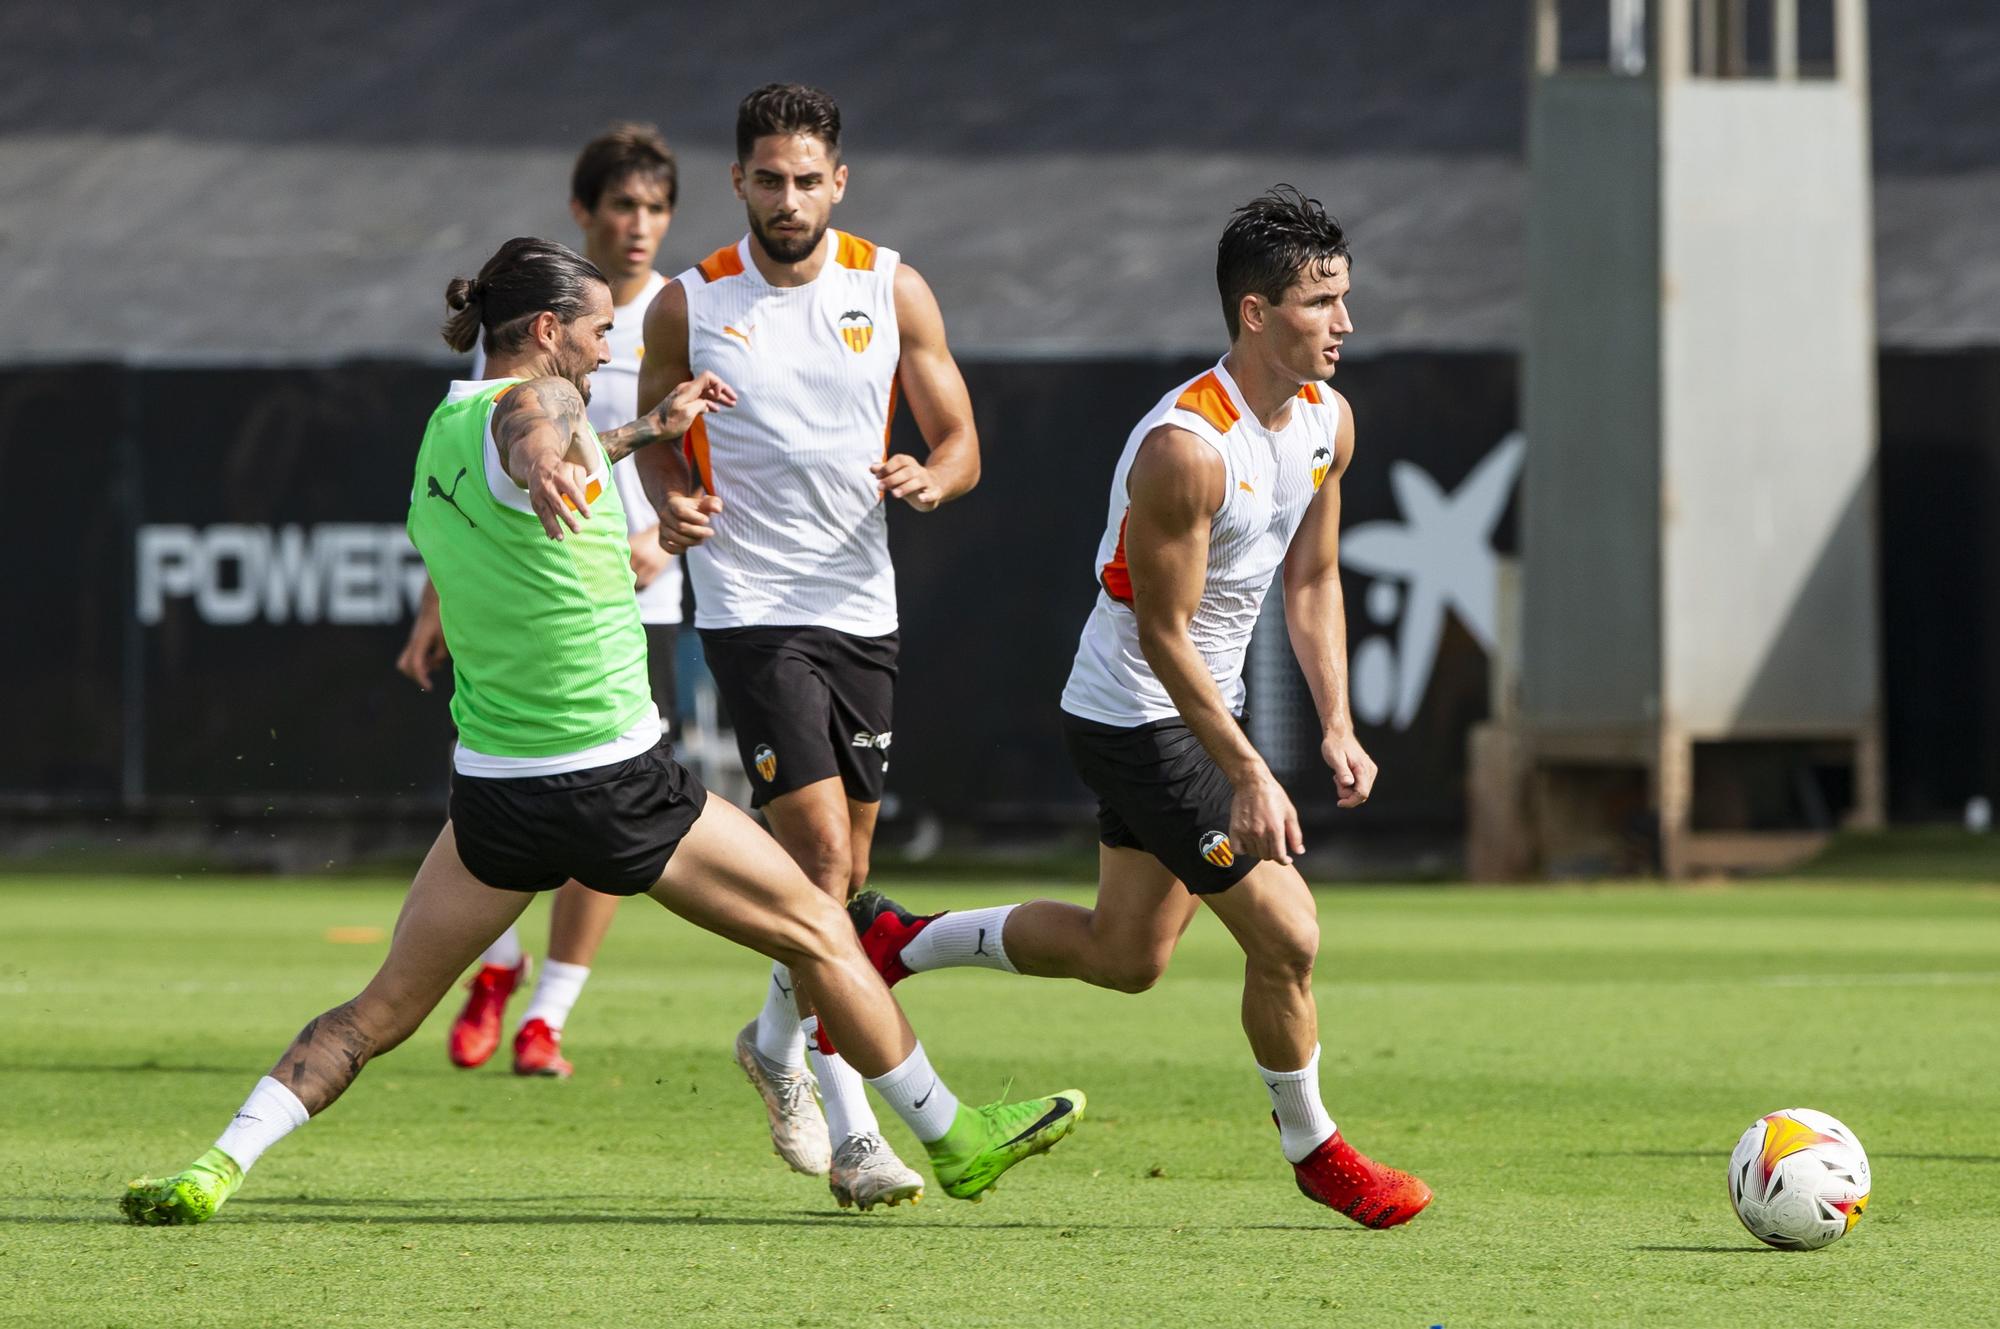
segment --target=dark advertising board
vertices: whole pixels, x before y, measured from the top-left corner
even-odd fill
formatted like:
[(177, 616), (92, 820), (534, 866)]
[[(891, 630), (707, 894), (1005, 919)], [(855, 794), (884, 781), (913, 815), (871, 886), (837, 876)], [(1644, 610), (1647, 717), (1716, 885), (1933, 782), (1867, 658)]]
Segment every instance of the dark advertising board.
[[(136, 812), (442, 810), (450, 733), (443, 693), (424, 695), (392, 671), (423, 574), (402, 530), (411, 455), (451, 371), (432, 365), (358, 363), (326, 368), (218, 369), (51, 366), (0, 371), (0, 449), (16, 476), (62, 474), (65, 500), (15, 504), (0, 600), (5, 626), (0, 802), (17, 813), (60, 808)], [(1203, 368), (1200, 359), (980, 361), (965, 365), (982, 433), (985, 478), (974, 493), (934, 515), (896, 509), (891, 525), (904, 627), (890, 790), (908, 807), (967, 824), (1079, 824), (1091, 802), (1062, 754), (1055, 708), (1096, 584), (1095, 552), (1107, 518), (1109, 476), (1131, 427), (1167, 389)], [(1349, 360), (1337, 381), (1357, 416), (1357, 455), (1343, 483), (1343, 553), (1354, 714), (1383, 775), (1367, 816), (1342, 825), (1451, 836), (1463, 822), (1466, 730), (1486, 713), (1494, 560), (1513, 550), (1513, 501), (1524, 443), (1516, 433), (1516, 364), (1510, 355), (1401, 354)], [(2000, 527), (1982, 519), (2000, 490), (2000, 354), (1889, 355), (1882, 361), (1885, 687), (1891, 811), (1904, 820), (1954, 815), (1971, 795), (2000, 789), (2000, 639), (1983, 608), (2000, 582)], [(1250, 664), (1252, 730), (1310, 819), (1328, 816), (1332, 801), (1307, 703), (1275, 618)], [(907, 411), (895, 423), (897, 447), (917, 445)]]
[(130, 600), (141, 686), (131, 715), (143, 739), (136, 789), (153, 806), (177, 800), (304, 801), (332, 807), (442, 798), (450, 733), (439, 697), (423, 695), (391, 670), (423, 581), (423, 568), (403, 531), (411, 458), (444, 379), (434, 370), (369, 365), (319, 371), (137, 373), (136, 503), (129, 536)]

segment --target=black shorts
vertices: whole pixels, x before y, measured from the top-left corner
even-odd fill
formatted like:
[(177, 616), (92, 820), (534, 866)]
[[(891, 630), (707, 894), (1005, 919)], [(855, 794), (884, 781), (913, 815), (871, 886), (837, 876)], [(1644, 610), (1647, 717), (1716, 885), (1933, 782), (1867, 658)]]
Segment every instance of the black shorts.
[(673, 744), (681, 741), (681, 728), (678, 707), (677, 656), (679, 625), (646, 623), (644, 629), (647, 642), (649, 679), (666, 737)]
[(704, 808), (707, 793), (697, 777), (673, 759), (671, 746), (664, 738), (656, 747), (627, 761), (560, 775), (494, 779), (453, 773), (448, 807), (460, 859), (478, 880), (496, 888), (534, 892), (556, 888), (573, 878), (593, 890), (615, 895), (638, 895), (654, 887), (675, 850)]
[(1198, 739), (1178, 718), (1122, 729), (1062, 713), (1066, 745), (1077, 773), (1099, 799), (1098, 817), (1101, 843), (1114, 848), (1134, 848), (1153, 855), (1195, 895), (1224, 891), (1245, 877), (1259, 860), (1233, 852), (1228, 835), (1234, 788)]
[(839, 776), (849, 799), (870, 804), (881, 801), (891, 740), (893, 692), (897, 669), (898, 634), (865, 638), (818, 626), (700, 629), (707, 664), (732, 722), (755, 808), (811, 783)]

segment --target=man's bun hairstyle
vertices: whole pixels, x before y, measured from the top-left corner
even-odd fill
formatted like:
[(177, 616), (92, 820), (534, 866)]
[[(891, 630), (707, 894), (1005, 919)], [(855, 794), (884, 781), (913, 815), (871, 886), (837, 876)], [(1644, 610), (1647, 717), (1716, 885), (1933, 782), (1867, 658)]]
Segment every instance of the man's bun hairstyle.
[(559, 243), (533, 237), (519, 237), (503, 243), (474, 278), (453, 277), (444, 292), (448, 315), (440, 330), (447, 345), (456, 353), (470, 352), (483, 335), (487, 354), (511, 350), (525, 338), (528, 323), (540, 312), (554, 312), (565, 324), (581, 316), (588, 307), (591, 283), (609, 288), (608, 281), (592, 262)]

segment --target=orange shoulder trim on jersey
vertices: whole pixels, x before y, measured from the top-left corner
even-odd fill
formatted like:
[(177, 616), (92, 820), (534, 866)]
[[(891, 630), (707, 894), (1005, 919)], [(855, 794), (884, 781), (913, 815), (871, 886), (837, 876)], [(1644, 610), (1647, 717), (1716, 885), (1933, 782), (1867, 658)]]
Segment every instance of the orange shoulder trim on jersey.
[(1301, 386), (1298, 397), (1314, 405), (1324, 404), (1324, 397), (1319, 384), (1309, 382)]
[(744, 270), (742, 258), (735, 244), (716, 250), (698, 264), (698, 268), (706, 282), (715, 282), (725, 277), (741, 274)]
[(1101, 568), (1100, 581), (1104, 589), (1113, 599), (1129, 606), (1133, 604), (1133, 593), (1126, 551), (1126, 533), (1129, 523), (1130, 507), (1121, 521), (1118, 538), (1112, 559)]
[(712, 495), (716, 492), (712, 476), (709, 441), (704, 418), (698, 415), (690, 425), (683, 439), (684, 454), (695, 469), (704, 489)]
[(873, 242), (840, 231), (835, 260), (842, 267), (860, 270), (873, 270), (876, 262), (877, 247)]
[(1175, 407), (1199, 415), (1219, 433), (1227, 433), (1240, 418), (1240, 413), (1214, 372), (1210, 371), (1194, 381), (1180, 394), (1175, 403)]

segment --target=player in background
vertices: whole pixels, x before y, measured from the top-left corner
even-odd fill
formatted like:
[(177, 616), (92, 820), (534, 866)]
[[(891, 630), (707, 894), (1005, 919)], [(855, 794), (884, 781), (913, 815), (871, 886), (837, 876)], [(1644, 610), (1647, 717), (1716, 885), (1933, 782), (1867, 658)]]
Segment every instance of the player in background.
[(1065, 1137), (1084, 1110), (1081, 1093), (968, 1109), (942, 1084), (842, 912), (754, 822), (673, 761), (651, 693), (622, 509), (609, 469), (632, 450), (677, 441), (693, 420), (736, 403), (734, 391), (710, 373), (676, 385), (648, 415), (599, 437), (586, 418), (590, 374), (606, 361), (613, 306), (609, 283), (585, 258), (549, 241), (525, 238), (503, 244), (474, 280), (454, 279), (447, 289), (446, 342), (461, 353), (483, 336), (493, 379), (456, 382), (431, 418), (415, 461), (408, 529), (436, 585), (453, 656), (456, 745), (449, 819), (411, 886), (382, 967), (360, 994), (308, 1022), (207, 1153), (178, 1175), (130, 1183), (120, 1205), (134, 1223), (204, 1222), (230, 1196), (265, 1149), (335, 1101), (371, 1058), (393, 1049), (419, 1025), (467, 964), (523, 911), (532, 894), (574, 879), (614, 895), (646, 893), (692, 922), (786, 964), (860, 1071), (919, 1137), (947, 1194), (973, 1199), (1012, 1165)]
[[(680, 458), (659, 450), (644, 468), (659, 489), (663, 542), (687, 553), (706, 659), (731, 717), (753, 797), (776, 837), (821, 890), (840, 903), (866, 882), (890, 745), (899, 630), (885, 509), (892, 498), (927, 513), (975, 486), (980, 454), (970, 403), (929, 285), (893, 251), (829, 226), (847, 185), (837, 105), (816, 88), (775, 84), (755, 90), (739, 105), (732, 181), (748, 212), (748, 233), (671, 281), (649, 311), (639, 403), (650, 406), (674, 384), (706, 371), (732, 382), (742, 396), (735, 410), (695, 422)], [(893, 1203), (920, 1193), (921, 1177), (898, 1160), (882, 1137), (858, 1075), (840, 1058), (781, 962), (773, 967), (763, 1009), (737, 1037), (736, 1058), (764, 1100), (775, 1149), (798, 1172), (824, 1176), (840, 1204)], [(928, 446), (927, 459), (888, 454), (888, 431), (900, 391)], [(826, 1115), (814, 1104), (807, 1043)]]
[(1304, 850), (1296, 809), (1240, 726), (1245, 652), (1273, 577), (1282, 574), (1288, 635), (1313, 696), (1341, 808), (1367, 801), (1377, 769), (1356, 739), (1350, 714), (1338, 546), (1341, 479), (1354, 453), (1354, 422), (1344, 398), (1328, 386), (1348, 334), (1349, 255), (1341, 228), (1315, 202), (1283, 186), (1238, 209), (1218, 244), (1217, 279), (1231, 346), (1217, 366), (1168, 392), (1131, 432), (1114, 473), (1108, 519), (1096, 562), (1100, 590), (1061, 700), (1066, 741), (1079, 776), (1099, 796), (1100, 885), (1094, 910), (1046, 900), (917, 918), (873, 891), (855, 898), (850, 911), (873, 959), (891, 984), (913, 972), (970, 965), (1138, 992), (1156, 983), (1200, 902), (1219, 917), (1246, 953), (1242, 1022), (1279, 1126), (1281, 1147), (1304, 1194), (1372, 1228), (1407, 1223), (1432, 1199), (1422, 1181), (1371, 1161), (1348, 1145), (1320, 1100), (1318, 1016), (1310, 983), (1320, 939), (1313, 896), (1291, 858)]
[[(611, 281), (614, 323), (607, 340), (610, 359), (592, 378), (588, 419), (601, 433), (635, 418), (644, 313), (666, 281), (652, 266), (678, 201), (677, 161), (657, 129), (649, 125), (621, 122), (584, 146), (572, 170), (569, 207), (584, 239), (583, 254)], [(574, 1067), (561, 1053), (562, 1033), (619, 902), (572, 881), (556, 891), (551, 909), (547, 957), (513, 1043), (514, 1073), (567, 1077)], [(628, 457), (612, 468), (627, 518), (631, 557), (653, 688), (671, 742), (680, 740), (675, 669), (682, 589), (680, 563), (660, 546), (657, 515), (644, 495), (635, 459)], [(485, 954), (469, 984), (470, 995), (447, 1037), (452, 1062), (467, 1069), (486, 1063), (500, 1044), (505, 1004), (531, 967), (516, 928), (510, 926)], [(417, 617), (396, 667), (427, 690), (431, 672), (448, 658), (434, 591), (427, 584)], [(484, 349), (475, 349), (471, 379), (486, 378)]]

